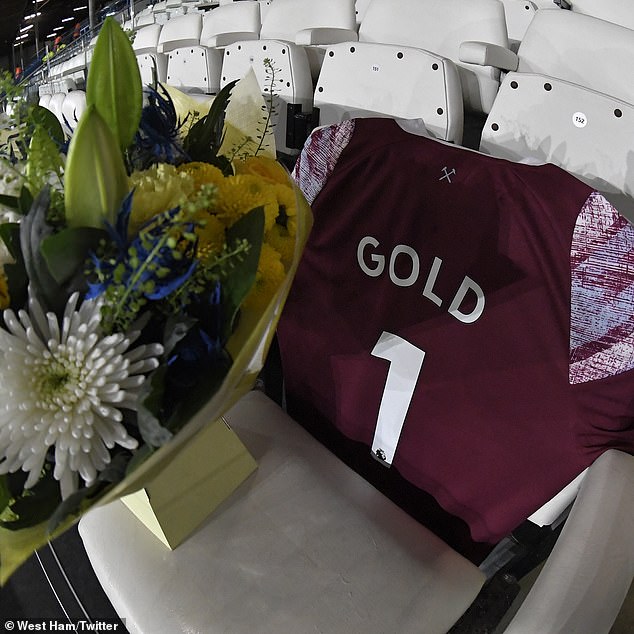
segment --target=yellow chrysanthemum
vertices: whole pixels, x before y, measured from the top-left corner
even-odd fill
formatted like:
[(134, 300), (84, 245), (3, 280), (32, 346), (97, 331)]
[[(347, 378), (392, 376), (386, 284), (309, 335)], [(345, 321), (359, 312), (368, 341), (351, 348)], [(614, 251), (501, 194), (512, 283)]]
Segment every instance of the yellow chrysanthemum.
[(8, 281), (4, 272), (3, 268), (0, 268), (0, 310), (4, 310), (10, 307), (10, 297), (8, 287)]
[(134, 234), (147, 221), (157, 215), (181, 204), (194, 192), (194, 178), (186, 172), (179, 172), (174, 166), (167, 164), (160, 164), (147, 170), (133, 173), (130, 177), (130, 187), (134, 189), (132, 209), (129, 224), (129, 233)]
[(285, 274), (285, 270), (278, 252), (268, 244), (264, 243), (261, 251), (256, 278), (254, 285), (244, 301), (244, 306), (248, 308), (261, 309), (265, 307), (274, 295), (284, 280)]
[(278, 214), (277, 196), (274, 188), (261, 177), (253, 175), (237, 175), (224, 178), (218, 188), (216, 206), (218, 216), (228, 227), (242, 216), (256, 207), (263, 206), (265, 217), (265, 230), (270, 229), (274, 224)]
[(287, 270), (294, 256), (295, 242), (295, 238), (289, 234), (288, 230), (279, 224), (275, 224), (265, 235), (265, 242), (273, 248), (280, 254), (281, 260)]
[(202, 260), (206, 259), (211, 254), (220, 252), (225, 242), (225, 227), (216, 216), (204, 212), (200, 212), (195, 219), (204, 221), (204, 226), (200, 226), (196, 227), (196, 233), (199, 239), (198, 244), (198, 258)]
[(253, 156), (240, 160), (234, 161), (233, 166), (236, 174), (248, 174), (260, 176), (270, 183), (288, 184), (289, 180), (289, 174), (282, 165), (274, 159), (262, 156)]
[(180, 165), (176, 170), (180, 173), (185, 173), (190, 175), (193, 179), (195, 191), (205, 184), (212, 184), (218, 186), (225, 178), (221, 170), (215, 166), (204, 162), (191, 162)]
[(275, 186), (275, 190), (280, 211), (277, 223), (282, 225), (287, 229), (290, 236), (294, 237), (296, 233), (297, 199), (297, 193), (291, 186), (279, 184)]

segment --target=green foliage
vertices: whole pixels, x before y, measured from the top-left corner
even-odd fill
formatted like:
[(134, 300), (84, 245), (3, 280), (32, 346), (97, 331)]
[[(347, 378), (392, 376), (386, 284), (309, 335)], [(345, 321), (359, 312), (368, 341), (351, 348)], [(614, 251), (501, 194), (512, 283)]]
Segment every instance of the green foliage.
[(225, 325), (225, 335), (227, 339), (234, 327), (239, 308), (255, 281), (264, 235), (264, 224), (265, 220), (263, 208), (258, 207), (242, 217), (227, 230), (227, 244), (236, 244), (244, 242), (249, 244), (250, 248), (243, 258), (233, 262), (231, 267), (222, 272), (221, 281), (223, 292), (223, 304), (227, 318)]
[(87, 105), (95, 107), (112, 132), (121, 151), (125, 150), (132, 142), (138, 128), (142, 109), (142, 84), (137, 61), (129, 38), (113, 18), (108, 16), (103, 24), (96, 42), (87, 83), (86, 95)]
[(41, 251), (43, 257), (52, 276), (59, 285), (78, 284), (77, 276), (83, 280), (84, 266), (90, 252), (95, 250), (106, 234), (104, 230), (87, 227), (78, 227), (65, 229), (48, 237), (42, 242)]
[(217, 165), (226, 175), (231, 174), (231, 167), (228, 160), (218, 157), (218, 151), (222, 143), (224, 119), (225, 111), (233, 88), (237, 82), (233, 81), (225, 86), (214, 99), (207, 114), (192, 125), (183, 143), (183, 148), (192, 161), (208, 162)]
[(65, 209), (68, 226), (104, 228), (104, 220), (114, 226), (117, 213), (128, 190), (128, 179), (123, 157), (116, 140), (107, 124), (94, 106), (89, 106), (79, 121), (69, 147), (65, 178)]
[(264, 109), (264, 115), (261, 123), (257, 130), (258, 133), (259, 143), (254, 153), (255, 157), (263, 148), (264, 142), (268, 134), (272, 132), (274, 116), (277, 112), (276, 105), (276, 99), (278, 92), (277, 85), (280, 81), (275, 75), (281, 71), (275, 68), (271, 59), (267, 58), (264, 60), (265, 72), (267, 76), (267, 86), (264, 87), (266, 105)]
[(46, 223), (46, 215), (49, 203), (49, 191), (45, 188), (34, 201), (31, 209), (20, 224), (20, 246), (26, 272), (33, 292), (40, 302), (44, 311), (51, 310), (59, 315), (63, 312), (67, 299), (67, 295), (63, 288), (55, 281), (40, 250), (40, 245), (42, 241), (53, 233), (53, 229)]
[[(61, 502), (58, 482), (53, 477), (51, 465), (45, 465), (42, 476), (35, 486), (15, 494), (8, 507), (4, 509), (0, 521), (0, 527), (12, 530), (17, 530), (35, 526), (48, 519)], [(19, 478), (24, 474), (13, 474), (8, 478)]]
[(56, 175), (60, 184), (63, 166), (58, 146), (46, 128), (42, 125), (36, 125), (29, 145), (27, 162), (26, 163), (26, 177), (29, 190), (32, 195), (36, 195), (50, 182), (52, 173)]
[(9, 504), (12, 498), (8, 488), (7, 479), (7, 475), (0, 475), (0, 514)]
[(168, 313), (180, 313), (197, 298), (209, 293), (219, 281), (222, 289), (223, 327), (221, 339), (226, 340), (233, 330), (239, 307), (254, 284), (264, 235), (264, 212), (262, 207), (258, 207), (243, 216), (227, 230), (225, 244), (221, 252), (210, 254), (206, 259), (201, 261), (195, 272), (180, 288), (166, 299)]
[(192, 220), (186, 213), (171, 210), (159, 216), (141, 230), (136, 238), (128, 247), (124, 259), (119, 252), (111, 255), (105, 254), (106, 267), (95, 271), (99, 283), (105, 284), (104, 296), (105, 303), (102, 309), (102, 325), (105, 332), (120, 331), (126, 332), (159, 286), (172, 275), (174, 266), (192, 261), (196, 239), (196, 235), (192, 231)]

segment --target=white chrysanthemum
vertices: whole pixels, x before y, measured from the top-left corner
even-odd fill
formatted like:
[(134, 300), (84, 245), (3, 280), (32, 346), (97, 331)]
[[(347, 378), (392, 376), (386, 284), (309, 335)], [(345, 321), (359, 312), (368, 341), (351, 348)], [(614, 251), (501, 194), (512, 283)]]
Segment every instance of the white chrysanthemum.
[(78, 488), (78, 474), (89, 486), (110, 461), (110, 450), (117, 444), (128, 449), (136, 449), (137, 441), (129, 436), (123, 424), (121, 409), (136, 409), (139, 391), (145, 379), (144, 374), (157, 367), (162, 348), (159, 344), (139, 346), (127, 352), (131, 343), (138, 337), (138, 333), (102, 336), (100, 324), (101, 300), (87, 300), (77, 309), (78, 293), (69, 298), (60, 326), (54, 313), (45, 314), (36, 298), (29, 291), (29, 311), (20, 310), (17, 316), (11, 309), (3, 314), (7, 330), (0, 329), (0, 474), (23, 470), (29, 474), (24, 488), (30, 488), (38, 481), (49, 448), (54, 446), (54, 476), (60, 483), (62, 498), (66, 498)]

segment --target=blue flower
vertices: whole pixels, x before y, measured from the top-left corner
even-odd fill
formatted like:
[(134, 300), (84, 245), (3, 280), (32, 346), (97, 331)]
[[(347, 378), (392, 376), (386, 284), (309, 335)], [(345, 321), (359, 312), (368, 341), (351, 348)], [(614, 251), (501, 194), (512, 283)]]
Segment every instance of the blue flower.
[(146, 91), (148, 103), (143, 109), (139, 127), (131, 154), (132, 165), (137, 169), (143, 170), (157, 163), (168, 163), (177, 165), (189, 159), (179, 142), (179, 132), (185, 121), (179, 121), (176, 112), (173, 101), (165, 89), (161, 85), (160, 92), (149, 86)]
[(147, 301), (157, 301), (165, 298), (179, 288), (191, 277), (197, 266), (195, 256), (196, 242), (194, 223), (179, 219), (180, 209), (176, 207), (156, 216), (144, 224), (132, 240), (128, 240), (128, 226), (132, 204), (133, 191), (124, 200), (117, 217), (116, 226), (105, 225), (111, 241), (111, 248), (99, 254), (91, 253), (92, 271), (88, 271), (90, 276), (87, 298), (92, 299), (104, 293), (109, 293), (108, 308), (113, 310), (112, 325), (123, 327), (133, 319)]

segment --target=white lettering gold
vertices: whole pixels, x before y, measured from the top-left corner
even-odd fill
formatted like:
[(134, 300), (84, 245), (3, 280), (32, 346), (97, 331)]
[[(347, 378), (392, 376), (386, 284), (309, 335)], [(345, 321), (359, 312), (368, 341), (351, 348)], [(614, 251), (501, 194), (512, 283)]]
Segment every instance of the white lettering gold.
[(442, 304), (442, 300), (432, 291), (442, 264), (442, 260), (438, 257), (434, 257), (434, 260), (423, 290), (423, 295), (440, 307)]
[[(481, 316), (485, 305), (485, 298), (484, 293), (481, 287), (469, 277), (466, 275), (463, 281), (452, 301), (448, 310), (449, 313), (463, 323), (473, 323)], [(469, 313), (464, 313), (458, 310), (465, 297), (470, 290), (474, 292), (476, 296), (476, 304), (473, 310)]]
[[(485, 296), (482, 287), (469, 276), (465, 276), (457, 290), (448, 308), (448, 313), (461, 322), (467, 324), (473, 323), (479, 319), (484, 312), (485, 304)], [(400, 287), (408, 287), (416, 284), (420, 277), (420, 258), (416, 250), (407, 245), (399, 244), (393, 248), (389, 256), (388, 275), (393, 284)], [(357, 248), (357, 258), (359, 266), (364, 273), (371, 277), (380, 277), (385, 270), (386, 255), (379, 252), (380, 241), (371, 236), (365, 236), (360, 241)], [(440, 308), (444, 301), (433, 291), (443, 264), (442, 258), (434, 257), (423, 286), (422, 295)], [(396, 272), (396, 261), (399, 256), (409, 258), (411, 262), (411, 271), (407, 277), (399, 277)], [(469, 312), (465, 312), (459, 309), (470, 291), (475, 295), (475, 307)]]
[[(420, 265), (418, 255), (415, 250), (408, 246), (399, 244), (393, 250), (390, 258), (389, 267), (389, 276), (392, 282), (398, 286), (405, 287), (413, 285), (418, 279), (420, 269)], [(400, 278), (396, 275), (395, 268), (396, 259), (401, 253), (410, 257), (412, 265), (412, 269), (410, 275), (406, 278)]]
[(370, 236), (365, 236), (359, 243), (357, 250), (357, 257), (360, 268), (367, 275), (373, 277), (377, 277), (381, 275), (385, 266), (385, 257), (382, 255), (371, 254), (369, 259), (377, 265), (373, 268), (368, 267), (364, 259), (364, 249), (369, 245), (376, 248), (380, 243), (374, 238)]

